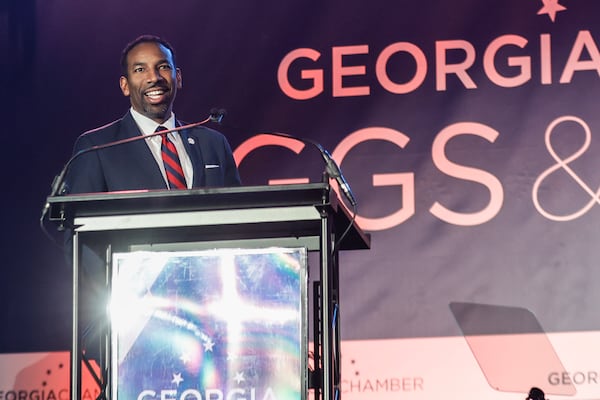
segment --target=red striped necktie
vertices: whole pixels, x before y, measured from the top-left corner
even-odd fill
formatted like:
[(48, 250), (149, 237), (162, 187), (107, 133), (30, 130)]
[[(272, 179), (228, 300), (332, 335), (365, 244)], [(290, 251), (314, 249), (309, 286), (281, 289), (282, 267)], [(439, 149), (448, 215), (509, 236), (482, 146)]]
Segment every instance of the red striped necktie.
[[(185, 177), (179, 158), (176, 147), (166, 133), (162, 137), (161, 152), (167, 178), (169, 189), (187, 189)], [(156, 132), (167, 130), (164, 126), (159, 126), (156, 130)]]

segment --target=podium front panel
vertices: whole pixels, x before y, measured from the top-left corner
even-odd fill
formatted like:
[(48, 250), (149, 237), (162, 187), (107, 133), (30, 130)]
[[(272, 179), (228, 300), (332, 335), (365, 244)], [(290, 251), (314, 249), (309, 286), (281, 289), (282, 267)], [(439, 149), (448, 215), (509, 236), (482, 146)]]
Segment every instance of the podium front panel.
[(111, 364), (110, 391), (114, 400), (137, 399), (226, 399), (231, 398), (295, 400), (306, 398), (307, 384), (307, 252), (305, 248), (278, 248), (257, 249), (224, 249), (193, 251), (139, 251), (112, 253), (111, 329)]

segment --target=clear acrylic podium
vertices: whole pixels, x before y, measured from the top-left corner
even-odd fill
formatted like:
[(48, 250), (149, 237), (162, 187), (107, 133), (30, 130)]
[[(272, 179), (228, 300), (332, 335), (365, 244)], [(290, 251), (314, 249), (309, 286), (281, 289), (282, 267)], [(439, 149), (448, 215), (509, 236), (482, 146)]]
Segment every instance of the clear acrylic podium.
[[(309, 389), (315, 389), (315, 399), (334, 400), (339, 399), (340, 371), (339, 293), (338, 256), (340, 250), (369, 249), (370, 238), (354, 224), (339, 243), (340, 236), (351, 224), (350, 216), (328, 183), (309, 184), (196, 189), (176, 191), (144, 191), (72, 195), (49, 198), (50, 220), (73, 232), (73, 334), (71, 360), (71, 392), (74, 399), (81, 399), (81, 366), (86, 357), (82, 356), (80, 295), (82, 272), (86, 262), (83, 250), (88, 247), (96, 249), (108, 272), (105, 283), (109, 295), (118, 266), (140, 253), (144, 259), (139, 270), (146, 272), (147, 254), (176, 255), (166, 264), (179, 266), (182, 253), (185, 262), (206, 265), (205, 259), (214, 255), (211, 251), (226, 255), (227, 260), (239, 255), (239, 249), (247, 249), (261, 266), (271, 265), (273, 276), (285, 275), (280, 264), (266, 262), (261, 257), (273, 260), (272, 254), (254, 254), (259, 248), (285, 252), (283, 256), (276, 254), (274, 258), (287, 260), (291, 258), (303, 259), (303, 251), (318, 252), (319, 272), (312, 289), (312, 297), (308, 299), (304, 272), (301, 267), (292, 280), (279, 279), (289, 292), (296, 286), (302, 298), (298, 309), (301, 321), (299, 334), (301, 356), (298, 380), (301, 389), (289, 398), (307, 399)], [(105, 361), (102, 367), (102, 395), (112, 399), (117, 378), (110, 371), (117, 367), (112, 328), (108, 323)], [(143, 399), (160, 398), (161, 394), (149, 389)], [(169, 316), (172, 324), (184, 325), (189, 322), (178, 322), (178, 317)], [(185, 393), (169, 392), (163, 396), (185, 397)], [(306, 306), (313, 309), (312, 321), (308, 321)], [(162, 269), (163, 276), (174, 276), (173, 270)], [(309, 326), (312, 330), (313, 348), (309, 349)], [(173, 373), (173, 383), (178, 385), (182, 377)], [(238, 382), (249, 377), (238, 374), (234, 377)], [(238, 275), (231, 278), (248, 286)], [(202, 393), (207, 398), (220, 393)], [(190, 391), (187, 398), (201, 395)], [(314, 354), (310, 363), (306, 353)], [(255, 393), (257, 399), (265, 396)], [(166, 287), (174, 283), (165, 281)], [(271, 301), (267, 293), (265, 302)], [(288, 398), (282, 394), (276, 398)]]

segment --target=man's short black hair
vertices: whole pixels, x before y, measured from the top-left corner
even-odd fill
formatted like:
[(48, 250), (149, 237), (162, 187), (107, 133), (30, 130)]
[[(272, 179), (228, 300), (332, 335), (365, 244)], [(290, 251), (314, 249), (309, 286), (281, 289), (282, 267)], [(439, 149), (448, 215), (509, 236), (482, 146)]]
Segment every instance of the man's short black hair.
[(120, 65), (121, 63), (121, 70), (122, 76), (128, 77), (127, 62), (127, 57), (130, 51), (139, 44), (144, 43), (156, 43), (162, 45), (168, 49), (171, 53), (173, 61), (174, 66), (177, 66), (176, 62), (176, 58), (175, 51), (172, 45), (167, 41), (159, 36), (146, 34), (138, 37), (126, 45), (121, 54)]

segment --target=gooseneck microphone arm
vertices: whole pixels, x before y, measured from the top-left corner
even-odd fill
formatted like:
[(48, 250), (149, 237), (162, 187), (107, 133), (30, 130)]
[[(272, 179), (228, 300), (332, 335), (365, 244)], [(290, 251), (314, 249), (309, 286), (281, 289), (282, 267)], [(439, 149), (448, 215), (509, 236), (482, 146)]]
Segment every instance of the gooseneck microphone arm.
[[(139, 140), (143, 140), (153, 136), (164, 135), (169, 133), (192, 128), (203, 125), (209, 122), (219, 122), (223, 118), (224, 112), (221, 115), (221, 111), (213, 109), (208, 117), (202, 121), (173, 128), (173, 129), (164, 130), (145, 135), (140, 135), (116, 141), (106, 143), (82, 149), (76, 153), (66, 162), (61, 171), (54, 179), (51, 187), (51, 191), (49, 197), (60, 195), (64, 188), (64, 180), (69, 168), (74, 161), (84, 154), (91, 152), (132, 142)], [(42, 222), (47, 214), (50, 204), (47, 202), (44, 206), (40, 220)]]
[(357, 202), (349, 185), (343, 175), (340, 168), (327, 150), (323, 148), (320, 144), (310, 139), (297, 137), (288, 134), (276, 132), (266, 132), (262, 134), (292, 139), (304, 143), (309, 144), (317, 148), (326, 164), (326, 175), (336, 180), (337, 183), (344, 196), (351, 205), (353, 209), (352, 216), (350, 222), (344, 231), (339, 237), (332, 248), (332, 253), (335, 253), (346, 236), (354, 224), (357, 213)]
[[(309, 144), (317, 148), (326, 164), (326, 172), (331, 178), (335, 179), (339, 186), (345, 197), (353, 207), (357, 207), (357, 202), (348, 183), (347, 182), (340, 168), (327, 150), (320, 144), (312, 140), (278, 132), (265, 132), (264, 134), (287, 138)], [(227, 113), (225, 109), (212, 108), (211, 111), (211, 116), (214, 122), (220, 123), (226, 115)]]
[(102, 144), (83, 149), (73, 155), (67, 162), (59, 175), (57, 175), (52, 185), (52, 189), (50, 195), (51, 197), (60, 194), (60, 192), (64, 183), (64, 178), (71, 164), (79, 157), (86, 153), (120, 145), (161, 135), (165, 135), (169, 133), (192, 128), (202, 125), (214, 120), (212, 113), (209, 117), (202, 121), (169, 129), (151, 133), (146, 135), (141, 135), (135, 136), (112, 142)]
[[(294, 140), (314, 146), (318, 150), (326, 164), (326, 175), (330, 178), (335, 179), (346, 200), (351, 204), (353, 211), (351, 220), (347, 228), (340, 236), (336, 243), (334, 244), (332, 252), (335, 252), (353, 225), (357, 214), (357, 202), (355, 197), (340, 168), (327, 150), (319, 143), (310, 139), (295, 136), (288, 134), (277, 132), (263, 132), (263, 134), (281, 137)], [(211, 111), (211, 116), (213, 116), (213, 121), (220, 123), (226, 115), (226, 110), (214, 108)]]
[(357, 207), (357, 202), (353, 193), (340, 168), (328, 151), (320, 144), (310, 139), (298, 137), (278, 132), (268, 132), (264, 134), (282, 137), (295, 140), (312, 145), (313, 146), (318, 149), (326, 165), (326, 172), (329, 177), (335, 179), (344, 196), (353, 207)]

